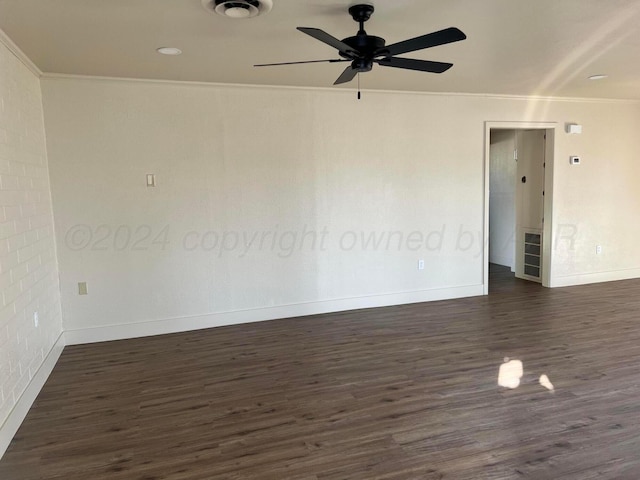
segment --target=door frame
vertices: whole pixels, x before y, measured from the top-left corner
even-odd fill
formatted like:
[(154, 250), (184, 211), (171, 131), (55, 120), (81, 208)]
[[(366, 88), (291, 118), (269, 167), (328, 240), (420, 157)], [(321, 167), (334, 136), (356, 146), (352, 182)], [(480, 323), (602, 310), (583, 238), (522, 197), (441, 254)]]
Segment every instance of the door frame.
[(498, 121), (486, 121), (485, 126), (484, 180), (484, 206), (483, 265), (483, 294), (487, 295), (489, 291), (489, 222), (490, 204), (489, 200), (490, 172), (490, 136), (491, 130), (524, 130), (539, 129), (546, 130), (545, 154), (544, 207), (542, 275), (541, 279), (543, 287), (550, 287), (551, 280), (552, 256), (553, 251), (552, 247), (553, 211), (553, 191), (555, 142), (556, 130), (558, 126), (557, 122), (520, 122)]

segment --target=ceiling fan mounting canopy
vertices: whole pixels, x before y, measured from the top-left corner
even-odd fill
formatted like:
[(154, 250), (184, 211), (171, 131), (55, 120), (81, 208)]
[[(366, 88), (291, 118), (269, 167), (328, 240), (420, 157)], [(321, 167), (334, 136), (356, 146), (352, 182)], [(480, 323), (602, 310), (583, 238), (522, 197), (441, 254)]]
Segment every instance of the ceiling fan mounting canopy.
[(365, 22), (369, 20), (374, 11), (374, 6), (367, 4), (358, 4), (352, 6), (348, 9), (349, 13), (356, 22)]
[(350, 82), (358, 73), (371, 71), (374, 63), (383, 66), (433, 73), (442, 73), (452, 67), (453, 63), (447, 63), (396, 57), (402, 54), (433, 47), (466, 39), (466, 35), (457, 28), (452, 27), (410, 39), (387, 46), (384, 38), (367, 34), (364, 28), (364, 23), (369, 20), (374, 11), (373, 5), (367, 4), (358, 4), (350, 7), (348, 11), (354, 20), (359, 23), (359, 29), (356, 35), (340, 40), (318, 28), (298, 27), (298, 30), (338, 50), (340, 58), (336, 59), (262, 64), (254, 66), (268, 66), (326, 62), (330, 63), (343, 62), (351, 62), (333, 85)]

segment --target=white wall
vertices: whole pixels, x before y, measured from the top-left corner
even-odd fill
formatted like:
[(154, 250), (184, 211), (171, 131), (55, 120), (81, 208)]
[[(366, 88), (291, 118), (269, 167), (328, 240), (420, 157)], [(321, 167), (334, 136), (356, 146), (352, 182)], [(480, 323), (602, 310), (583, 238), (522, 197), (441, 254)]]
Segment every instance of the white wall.
[[(584, 282), (610, 276), (640, 275), (640, 254), (632, 243), (640, 229), (631, 218), (640, 204), (640, 192), (632, 182), (638, 175), (640, 108), (634, 103), (587, 101), (550, 101), (521, 98), (364, 92), (362, 102), (350, 91), (243, 87), (71, 78), (45, 78), (42, 82), (61, 275), (64, 321), (71, 341), (98, 340), (315, 312), (477, 294), (482, 292), (483, 161), (485, 121), (557, 121), (554, 224), (565, 237), (556, 247), (552, 273), (555, 284)], [(388, 249), (385, 237), (380, 248), (351, 247), (352, 234), (396, 232)], [(213, 246), (214, 233), (226, 237), (226, 246), (255, 239), (246, 253), (242, 245), (227, 252)], [(562, 132), (565, 121), (583, 123), (584, 135), (570, 137)], [(77, 282), (88, 281), (89, 296), (77, 295)], [(584, 165), (570, 168), (568, 157), (582, 154)], [(156, 188), (145, 187), (146, 173), (157, 174)], [(595, 258), (595, 241), (603, 245), (605, 254)], [(418, 271), (417, 260), (425, 258), (426, 270)], [(298, 243), (292, 252), (287, 247), (296, 234)], [(317, 243), (313, 249), (310, 231), (315, 231)]]
[[(543, 229), (544, 209), (545, 161), (546, 134), (545, 130), (517, 130), (516, 148), (518, 152), (517, 171), (516, 175), (517, 195), (516, 205), (519, 211), (516, 215), (518, 226), (528, 229)], [(520, 180), (526, 176), (525, 184)]]
[[(636, 133), (640, 131), (639, 104), (633, 104), (627, 109), (610, 105), (601, 105), (591, 117), (586, 105), (580, 105), (573, 113), (576, 123), (584, 124), (583, 135), (558, 134), (555, 138), (563, 152), (556, 157), (555, 206), (555, 219), (554, 252), (555, 258), (552, 267), (552, 286), (559, 286), (640, 277), (640, 254), (636, 246), (640, 225), (635, 221), (640, 211), (640, 191), (634, 186), (636, 179), (640, 178), (640, 163), (633, 159), (640, 154), (640, 139)], [(580, 166), (570, 165), (568, 158), (573, 155), (584, 157)], [(603, 254), (596, 255), (596, 245), (603, 245)]]
[[(551, 184), (546, 179), (545, 156), (548, 150), (546, 138), (548, 133), (550, 143), (553, 135), (545, 130), (516, 130), (516, 145), (518, 156), (516, 179), (516, 246), (515, 277), (543, 282), (545, 277), (544, 271), (545, 263), (543, 257), (529, 256), (525, 255), (526, 248), (525, 244), (527, 234), (539, 234), (542, 241), (542, 252), (550, 252), (544, 249), (545, 185)], [(527, 180), (523, 183), (522, 178)], [(551, 197), (554, 192), (550, 191)], [(550, 165), (554, 162), (550, 161)]]
[(490, 192), (489, 245), (489, 262), (499, 265), (508, 266), (513, 270), (515, 266), (516, 194), (516, 175), (517, 165), (513, 155), (516, 148), (514, 130), (492, 130), (491, 135), (490, 160)]
[[(0, 311), (0, 457), (27, 410), (23, 407), (19, 415), (15, 412), (25, 392), (59, 339), (62, 329), (57, 263), (55, 254), (54, 231), (39, 78), (33, 73), (0, 41), (0, 278), (2, 289), (2, 303)], [(37, 311), (39, 318), (39, 327), (34, 326), (34, 315)], [(23, 405), (28, 409), (34, 397)]]

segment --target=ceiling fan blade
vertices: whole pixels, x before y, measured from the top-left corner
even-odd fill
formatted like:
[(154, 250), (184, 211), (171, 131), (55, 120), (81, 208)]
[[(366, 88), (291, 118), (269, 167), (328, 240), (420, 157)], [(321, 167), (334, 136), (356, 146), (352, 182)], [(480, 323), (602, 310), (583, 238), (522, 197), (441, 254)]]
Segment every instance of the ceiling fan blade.
[(277, 63), (261, 64), (257, 64), (253, 66), (256, 67), (271, 66), (290, 65), (300, 64), (317, 63), (322, 63), (326, 62), (330, 63), (345, 62), (352, 61), (348, 59), (329, 59), (327, 60), (319, 60), (305, 61), (285, 62)]
[(463, 32), (453, 26), (446, 29), (417, 37), (387, 46), (380, 50), (375, 56), (393, 56), (446, 44), (463, 40), (467, 38)]
[(340, 76), (334, 83), (334, 85), (343, 84), (343, 83), (347, 83), (354, 79), (358, 72), (358, 70), (352, 68), (350, 64), (343, 72)]
[(298, 30), (318, 40), (335, 48), (340, 52), (350, 57), (357, 56), (358, 52), (348, 45), (340, 40), (321, 30), (316, 28), (302, 27), (297, 27)]
[(392, 57), (390, 58), (384, 58), (374, 61), (380, 65), (385, 66), (420, 71), (434, 73), (443, 73), (454, 65), (450, 63), (447, 63), (421, 60), (402, 58)]

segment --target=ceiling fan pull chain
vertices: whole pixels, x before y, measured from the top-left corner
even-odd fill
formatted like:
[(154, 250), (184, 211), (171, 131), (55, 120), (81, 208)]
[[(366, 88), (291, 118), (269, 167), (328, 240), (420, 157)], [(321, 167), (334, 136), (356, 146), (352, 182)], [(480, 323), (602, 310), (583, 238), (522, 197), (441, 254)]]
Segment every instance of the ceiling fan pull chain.
[(360, 72), (358, 72), (358, 90), (357, 97), (359, 101), (361, 99), (360, 84)]

